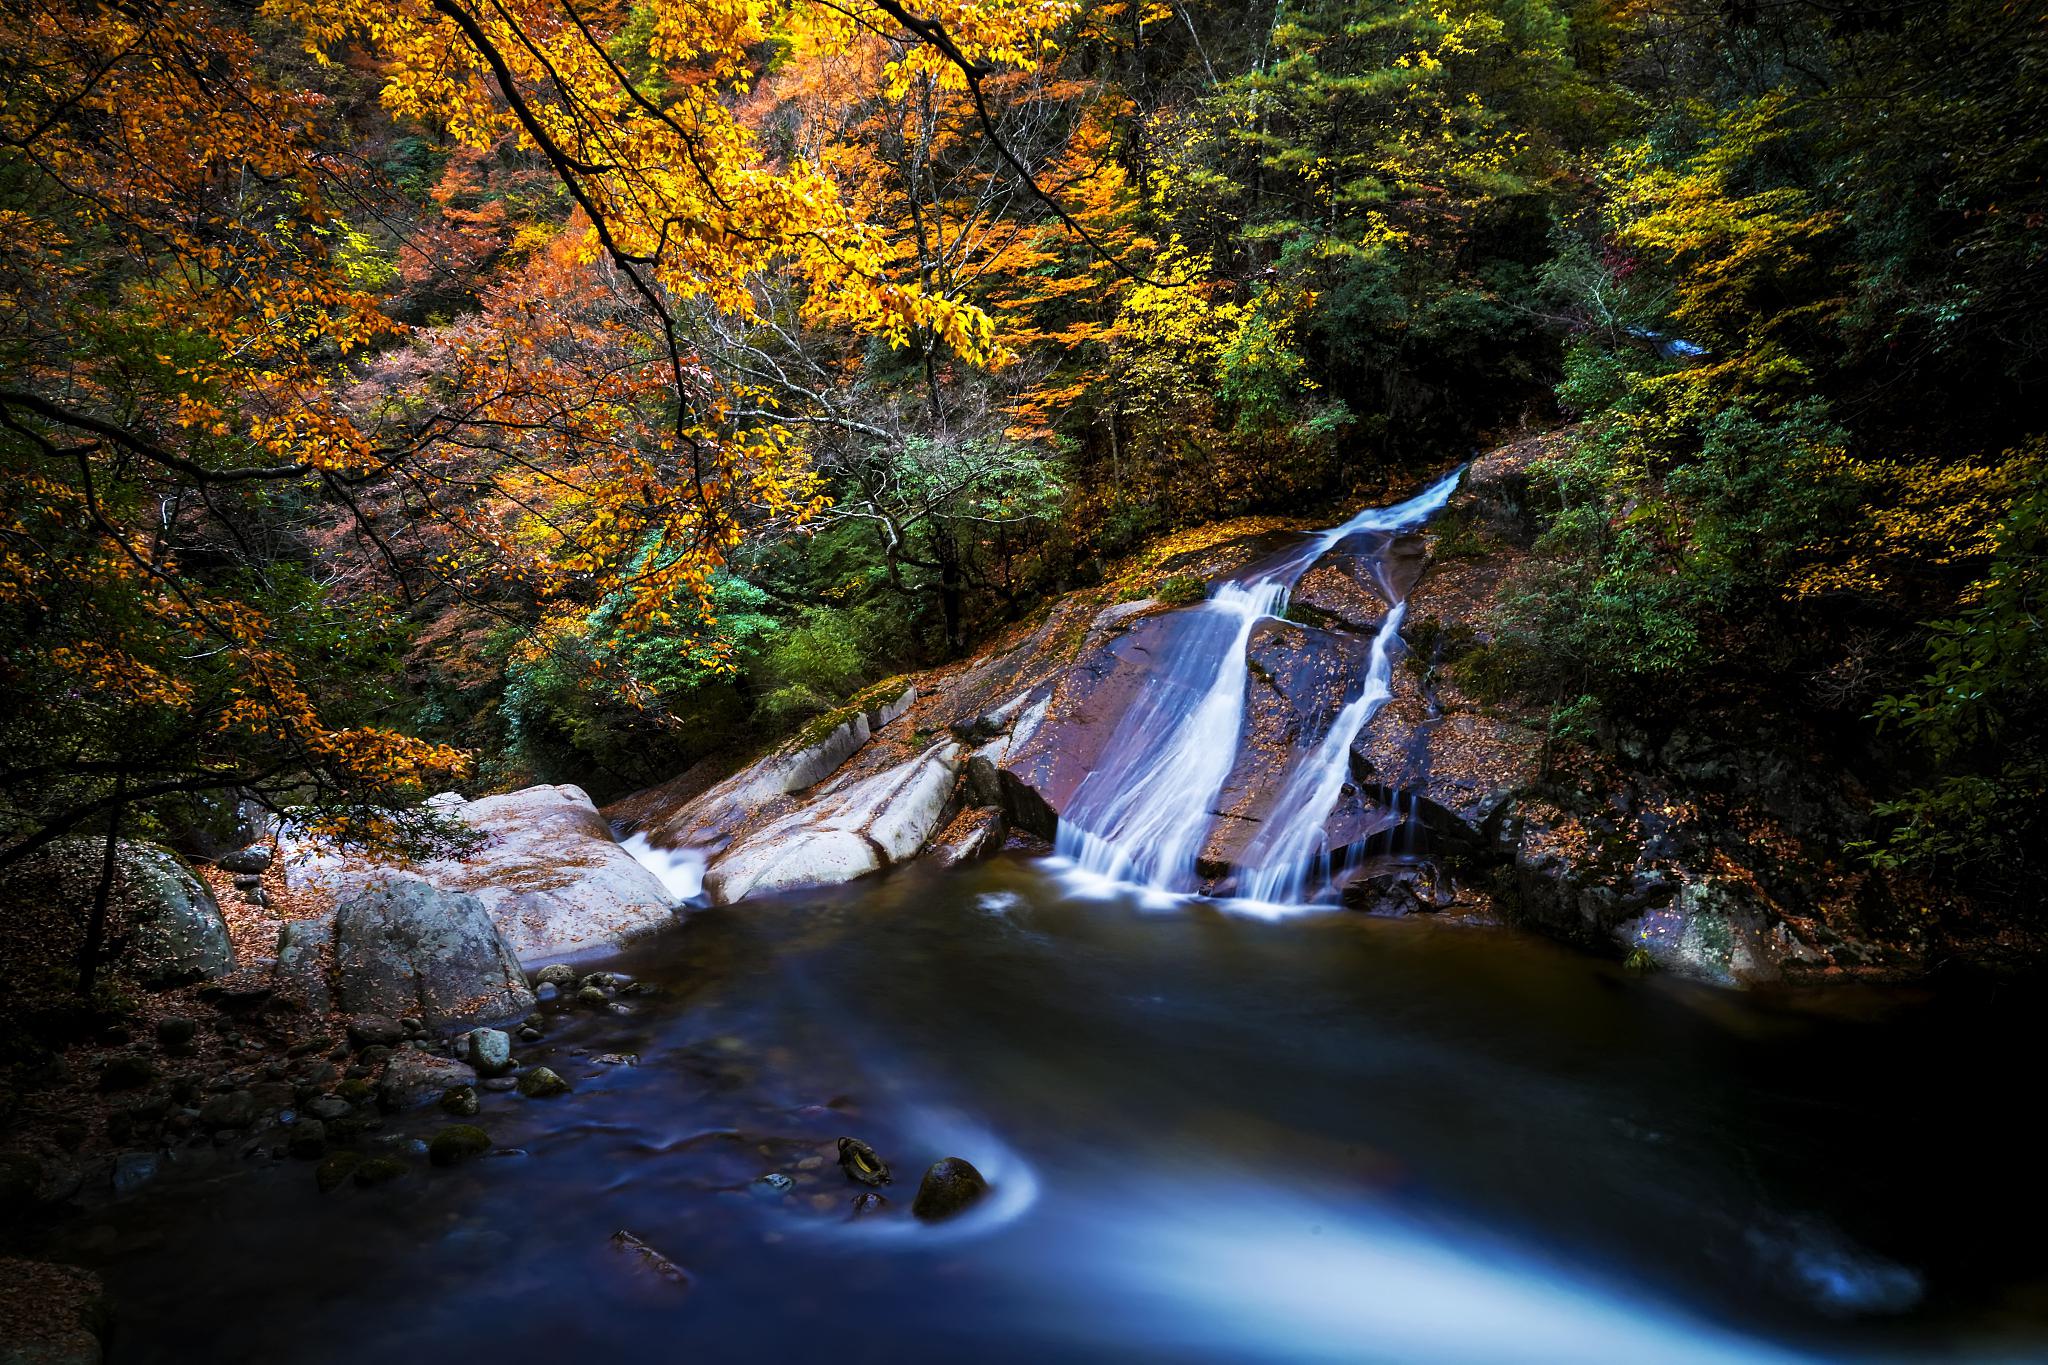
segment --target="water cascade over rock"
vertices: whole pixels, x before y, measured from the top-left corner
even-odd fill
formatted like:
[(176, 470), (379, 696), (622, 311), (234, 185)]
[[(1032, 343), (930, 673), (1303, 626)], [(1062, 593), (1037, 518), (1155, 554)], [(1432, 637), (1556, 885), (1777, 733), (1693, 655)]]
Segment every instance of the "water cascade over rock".
[[(1154, 659), (1138, 694), (1124, 711), (1098, 758), (1061, 813), (1056, 850), (1086, 872), (1168, 893), (1197, 893), (1208, 884), (1200, 857), (1211, 831), (1219, 798), (1239, 758), (1252, 663), (1247, 650), (1260, 623), (1283, 614), (1295, 583), (1320, 560), (1356, 536), (1412, 530), (1442, 508), (1457, 486), (1458, 471), (1406, 502), (1361, 513), (1220, 583), (1206, 602), (1187, 610), (1170, 648)], [(1352, 743), (1387, 700), (1403, 605), (1388, 574), (1376, 576), (1390, 603), (1356, 692), (1301, 761), (1293, 764), (1252, 839), (1236, 859), (1240, 890), (1253, 899), (1295, 901), (1311, 895), (1328, 852), (1326, 826), (1348, 774)]]

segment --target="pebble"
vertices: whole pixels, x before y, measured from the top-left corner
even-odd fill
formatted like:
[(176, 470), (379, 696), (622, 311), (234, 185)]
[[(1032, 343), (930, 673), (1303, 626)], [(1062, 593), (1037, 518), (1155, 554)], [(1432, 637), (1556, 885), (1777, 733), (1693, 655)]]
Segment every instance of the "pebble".
[(336, 1095), (321, 1095), (306, 1105), (307, 1112), (314, 1118), (320, 1120), (329, 1120), (345, 1116), (351, 1112), (352, 1107), (348, 1101)]
[(788, 1175), (777, 1172), (763, 1175), (751, 1183), (750, 1190), (758, 1197), (769, 1200), (780, 1200), (792, 1191), (796, 1182)]
[(482, 1080), (479, 1087), (486, 1091), (497, 1093), (506, 1093), (515, 1090), (518, 1084), (517, 1079), (510, 1076), (501, 1076)]

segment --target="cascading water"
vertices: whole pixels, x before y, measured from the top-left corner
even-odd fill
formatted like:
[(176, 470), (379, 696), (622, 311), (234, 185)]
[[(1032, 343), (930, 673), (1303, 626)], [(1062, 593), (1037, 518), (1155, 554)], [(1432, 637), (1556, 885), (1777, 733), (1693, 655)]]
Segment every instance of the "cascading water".
[(1374, 638), (1366, 680), (1358, 696), (1344, 707), (1313, 751), (1295, 767), (1266, 818), (1262, 831), (1247, 850), (1239, 880), (1240, 894), (1249, 899), (1282, 905), (1307, 898), (1311, 874), (1320, 871), (1326, 854), (1326, 820), (1336, 804), (1349, 773), (1351, 744), (1391, 697), (1393, 649), (1406, 608), (1406, 601), (1394, 604)]
[[(1207, 812), (1235, 760), (1248, 677), (1243, 661), (1249, 636), (1259, 620), (1282, 609), (1289, 584), (1264, 577), (1248, 585), (1226, 584), (1204, 605), (1179, 649), (1156, 669), (1145, 691), (1121, 721), (1104, 762), (1077, 794), (1072, 815), (1061, 823), (1058, 851), (1093, 873), (1162, 890), (1191, 890), (1197, 881), (1195, 862), (1207, 824)], [(1109, 770), (1124, 774), (1127, 779), (1105, 788), (1099, 801), (1088, 801), (1097, 776)]]
[[(1254, 571), (1242, 581), (1225, 583), (1204, 603), (1190, 610), (1172, 653), (1156, 662), (1139, 697), (1124, 713), (1103, 753), (1061, 817), (1056, 852), (1089, 873), (1163, 892), (1188, 893), (1201, 889), (1195, 862), (1210, 826), (1213, 806), (1235, 762), (1242, 732), (1248, 677), (1246, 646), (1259, 619), (1282, 613), (1292, 586), (1322, 557), (1354, 535), (1370, 531), (1394, 532), (1420, 525), (1442, 507), (1456, 487), (1461, 469), (1404, 503), (1363, 512)], [(1335, 723), (1352, 727), (1332, 762), (1317, 766), (1335, 736), (1336, 727), (1287, 787), (1291, 793), (1300, 782), (1296, 819), (1315, 823), (1305, 838), (1304, 859), (1320, 845), (1322, 824), (1341, 787), (1350, 741), (1383, 703), (1401, 609), (1397, 603), (1375, 642), (1366, 688)], [(1278, 870), (1281, 849), (1277, 846), (1261, 866)], [(1366, 702), (1378, 677), (1380, 701)], [(1334, 763), (1335, 785), (1322, 794)]]

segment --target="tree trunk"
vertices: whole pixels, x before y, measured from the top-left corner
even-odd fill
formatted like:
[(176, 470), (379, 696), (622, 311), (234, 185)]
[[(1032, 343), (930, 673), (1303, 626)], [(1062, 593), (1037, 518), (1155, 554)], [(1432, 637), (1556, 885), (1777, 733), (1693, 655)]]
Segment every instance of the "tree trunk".
[(109, 813), (101, 873), (87, 923), (78, 966), (78, 984), (81, 997), (90, 999), (95, 982), (105, 941), (112, 884), (117, 861), (119, 834), (125, 810), (126, 774), (122, 773), (116, 778), (115, 803)]

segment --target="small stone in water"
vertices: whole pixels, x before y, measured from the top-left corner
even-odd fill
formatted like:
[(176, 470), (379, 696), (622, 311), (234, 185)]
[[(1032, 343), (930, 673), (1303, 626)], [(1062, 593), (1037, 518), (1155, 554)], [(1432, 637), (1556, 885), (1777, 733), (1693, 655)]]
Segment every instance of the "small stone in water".
[(547, 1098), (567, 1093), (571, 1087), (558, 1074), (548, 1067), (541, 1066), (524, 1073), (517, 1079), (518, 1092), (529, 1098)]
[(750, 1188), (757, 1197), (772, 1200), (779, 1200), (786, 1196), (794, 1187), (795, 1182), (788, 1175), (777, 1172), (764, 1175), (756, 1180)]
[(348, 1101), (338, 1095), (329, 1094), (317, 1097), (306, 1106), (309, 1114), (320, 1120), (329, 1120), (343, 1117), (350, 1113), (352, 1107)]
[(575, 985), (577, 977), (573, 968), (565, 964), (558, 963), (542, 967), (533, 975), (532, 980), (536, 993), (542, 986), (551, 986), (561, 990)]
[(479, 1101), (475, 1090), (472, 1086), (462, 1085), (449, 1088), (441, 1097), (440, 1106), (447, 1113), (460, 1117), (468, 1117), (476, 1115), (479, 1111)]
[(508, 1076), (502, 1076), (484, 1079), (480, 1084), (481, 1089), (496, 1093), (507, 1093), (516, 1089), (518, 1084), (516, 1078)]
[(437, 1167), (450, 1167), (491, 1150), (491, 1140), (483, 1130), (473, 1125), (452, 1125), (436, 1133), (428, 1146), (430, 1162)]
[(981, 1198), (988, 1190), (987, 1182), (976, 1168), (964, 1159), (948, 1157), (933, 1164), (925, 1173), (912, 1208), (914, 1215), (926, 1221), (942, 1220), (963, 1211)]
[(361, 1161), (354, 1167), (351, 1178), (358, 1187), (369, 1187), (383, 1184), (403, 1176), (410, 1170), (406, 1162), (394, 1157), (372, 1157)]
[(118, 1195), (130, 1194), (156, 1177), (160, 1168), (160, 1160), (155, 1152), (125, 1152), (116, 1157), (110, 1182)]
[(465, 1058), (480, 1072), (487, 1075), (503, 1072), (511, 1064), (511, 1040), (503, 1031), (492, 1028), (479, 1028), (471, 1031), (466, 1037)]
[(530, 1026), (523, 1026), (519, 1031), (518, 1036), (521, 1041), (532, 1043), (542, 1040), (544, 1035), (540, 1029)]
[(638, 1065), (639, 1059), (638, 1054), (604, 1053), (592, 1058), (593, 1062), (603, 1065), (633, 1067)]
[(879, 1213), (889, 1207), (890, 1201), (883, 1195), (870, 1189), (854, 1196), (849, 1217), (856, 1220)]
[(876, 1187), (891, 1183), (892, 1177), (888, 1167), (870, 1145), (859, 1139), (843, 1135), (837, 1143), (839, 1163), (849, 1178), (863, 1184)]
[(330, 1192), (348, 1179), (362, 1159), (358, 1153), (347, 1151), (337, 1152), (323, 1160), (315, 1169), (316, 1184), (323, 1193)]
[(548, 1002), (557, 999), (560, 994), (559, 988), (551, 982), (543, 982), (534, 989), (535, 1000), (542, 1002)]
[(287, 1144), (286, 1150), (291, 1157), (307, 1160), (318, 1160), (326, 1154), (327, 1148), (324, 1123), (316, 1119), (308, 1119), (296, 1126)]
[(603, 1008), (610, 1004), (609, 998), (602, 989), (595, 986), (584, 986), (576, 992), (575, 1000), (579, 1004), (594, 1008)]

